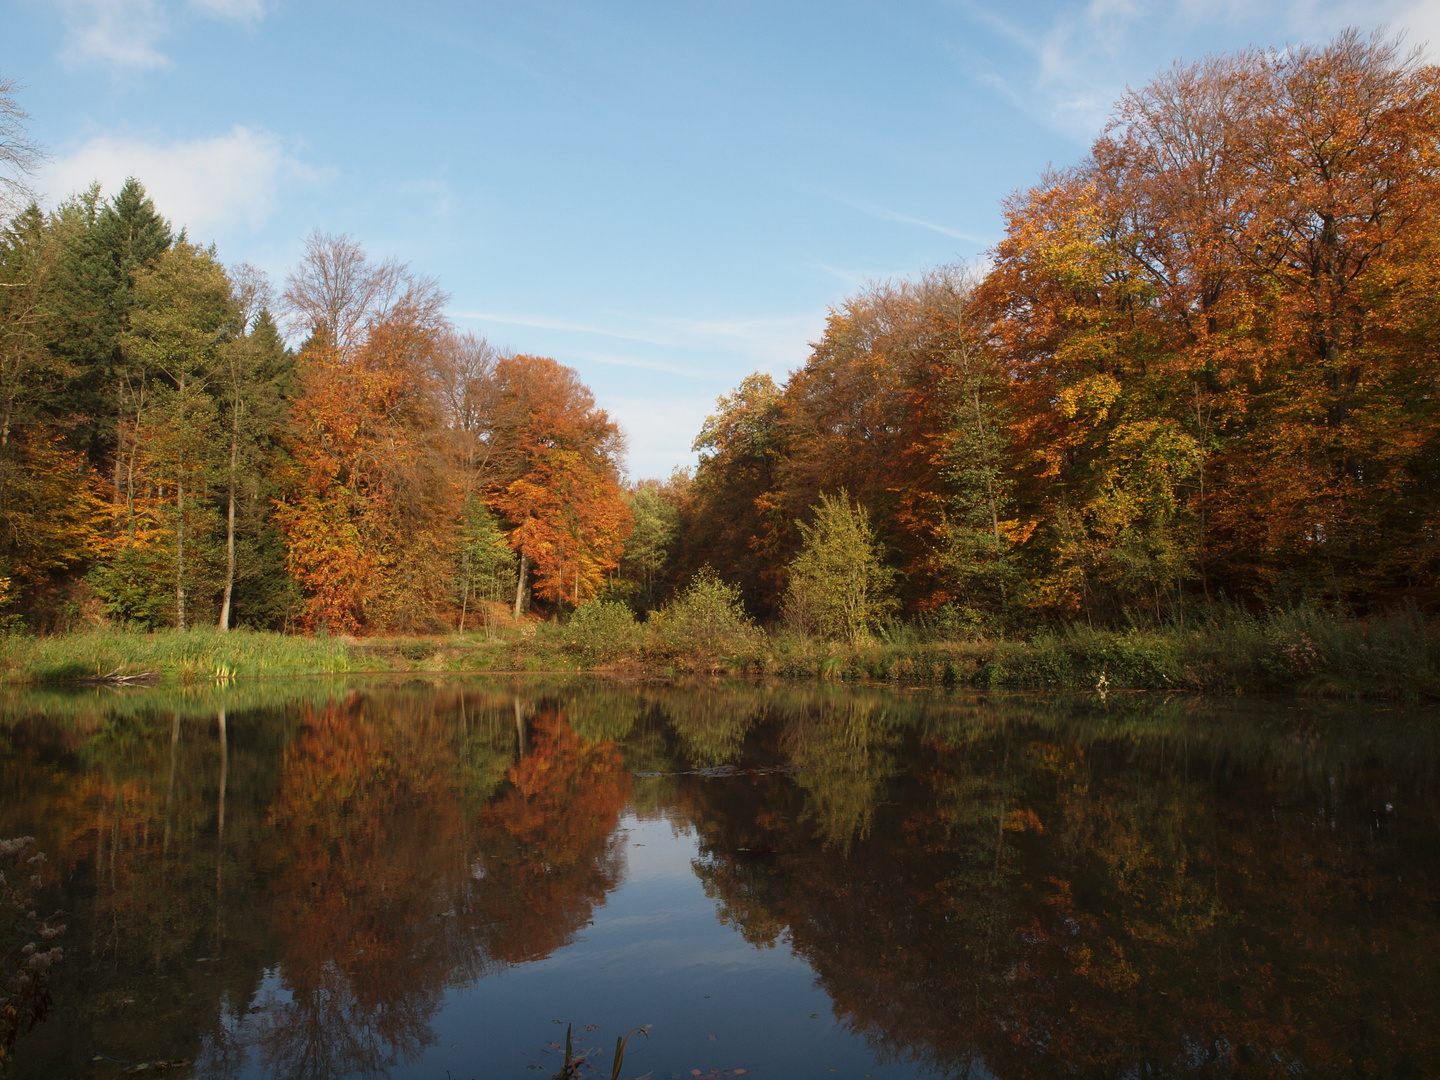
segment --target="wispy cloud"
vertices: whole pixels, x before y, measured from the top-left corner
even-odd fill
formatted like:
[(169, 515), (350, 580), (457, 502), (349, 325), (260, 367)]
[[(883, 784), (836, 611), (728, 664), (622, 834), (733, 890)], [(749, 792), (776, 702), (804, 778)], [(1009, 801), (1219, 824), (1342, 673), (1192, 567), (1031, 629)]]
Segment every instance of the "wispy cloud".
[(636, 478), (665, 476), (677, 463), (677, 448), (684, 448), (682, 462), (694, 463), (693, 453), (688, 449), (699, 431), (706, 416), (715, 411), (713, 399), (705, 396), (656, 398), (629, 396), (606, 396), (600, 403), (627, 434), (628, 446), (626, 472)]
[(449, 182), (442, 178), (425, 178), (401, 182), (395, 185), (396, 192), (405, 197), (406, 202), (424, 210), (432, 217), (443, 220), (451, 219), (461, 204)]
[(1440, 0), (1420, 0), (1402, 8), (1390, 21), (1392, 28), (1405, 31), (1410, 44), (1423, 47), (1426, 57), (1433, 63), (1440, 59)]
[[(451, 318), (509, 326), (517, 326), (634, 342), (665, 348), (739, 354), (748, 363), (773, 371), (782, 370), (802, 362), (823, 326), (823, 315), (705, 319), (650, 315), (640, 316), (616, 315), (610, 324), (518, 313), (453, 310)], [(676, 366), (677, 373), (689, 374), (691, 370)]]
[(449, 316), (459, 319), (601, 336), (658, 345), (674, 345), (672, 341), (655, 339), (637, 334), (552, 317), (473, 311), (452, 311)]
[(827, 192), (827, 196), (837, 202), (874, 218), (923, 229), (983, 247), (989, 246), (991, 241), (951, 227), (902, 213), (876, 204), (855, 200)]
[(839, 267), (819, 260), (811, 259), (805, 265), (836, 279), (851, 288), (858, 288), (884, 275)]
[[(61, 60), (71, 68), (98, 63), (120, 68), (143, 70), (170, 66), (172, 62), (161, 50), (160, 43), (170, 28), (172, 5), (162, 0), (57, 0), (56, 6), (65, 26), (65, 42), (61, 52)], [(209, 16), (241, 22), (259, 22), (271, 6), (269, 0), (189, 0), (188, 7)]]
[(578, 359), (610, 366), (669, 374), (692, 379), (706, 379), (711, 377), (710, 373), (672, 364), (608, 352), (599, 352), (591, 350), (575, 350), (570, 354)]
[(196, 233), (235, 224), (256, 228), (276, 209), (282, 184), (289, 178), (309, 179), (313, 172), (286, 152), (278, 137), (262, 129), (235, 126), (229, 133), (215, 137), (159, 143), (129, 136), (103, 135), (90, 139), (67, 154), (58, 155), (42, 172), (40, 180), (53, 202), (97, 182), (112, 193), (131, 175), (141, 180), (156, 203), (177, 223)]
[(1197, 59), (1211, 47), (1207, 42), (1234, 39), (1237, 33), (1252, 35), (1256, 44), (1282, 44), (1288, 41), (1322, 41), (1349, 25), (1367, 31), (1380, 25), (1405, 34), (1413, 44), (1427, 45), (1430, 58), (1440, 57), (1440, 0), (1290, 0), (1261, 5), (1249, 0), (1091, 0), (1050, 6), (1048, 17), (1029, 24), (973, 0), (955, 0), (966, 21), (1007, 56), (1003, 62), (970, 35), (950, 44), (974, 80), (1005, 95), (1023, 114), (1086, 143), (1101, 129), (1128, 85), (1143, 85), (1172, 54)]
[(66, 40), (60, 57), (67, 66), (74, 67), (97, 61), (127, 68), (148, 69), (167, 66), (170, 62), (156, 47), (167, 26), (166, 12), (158, 0), (62, 0), (58, 5), (66, 30)]

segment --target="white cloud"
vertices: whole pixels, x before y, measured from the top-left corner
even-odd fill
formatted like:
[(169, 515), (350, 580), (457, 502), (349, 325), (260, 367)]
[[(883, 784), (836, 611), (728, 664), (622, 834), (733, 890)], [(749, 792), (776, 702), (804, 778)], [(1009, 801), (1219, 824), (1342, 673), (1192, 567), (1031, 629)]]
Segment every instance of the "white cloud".
[(628, 449), (625, 470), (630, 478), (666, 477), (676, 465), (694, 466), (696, 458), (690, 447), (706, 416), (715, 411), (714, 399), (710, 397), (654, 398), (607, 395), (599, 402), (627, 435)]
[(1408, 44), (1424, 47), (1426, 58), (1433, 63), (1440, 59), (1440, 0), (1420, 0), (1401, 8), (1390, 21), (1391, 29), (1398, 31), (1405, 31)]
[(71, 67), (92, 61), (108, 62), (117, 66), (146, 69), (167, 66), (170, 61), (155, 47), (167, 23), (164, 8), (154, 0), (61, 0), (59, 6), (66, 30), (66, 43), (61, 55), (64, 62)]
[[(170, 27), (170, 5), (164, 0), (58, 0), (57, 5), (65, 25), (66, 39), (60, 58), (71, 68), (97, 61), (122, 68), (150, 69), (170, 66), (171, 62), (159, 49), (159, 43)], [(189, 0), (189, 7), (211, 16), (243, 22), (259, 22), (269, 9), (269, 0)]]
[(837, 280), (848, 288), (857, 290), (874, 281), (883, 279), (890, 275), (881, 272), (857, 270), (841, 267), (816, 259), (809, 259), (804, 265)]
[(567, 354), (577, 359), (609, 366), (662, 373), (690, 379), (707, 380), (712, 377), (709, 372), (691, 367), (622, 354), (581, 349), (573, 349)]
[(919, 228), (973, 244), (983, 248), (988, 247), (991, 242), (973, 234), (958, 230), (951, 227), (901, 213), (878, 205), (849, 199), (836, 195), (829, 196), (841, 204), (878, 219)]
[(179, 226), (186, 226), (196, 238), (218, 227), (239, 223), (255, 228), (275, 209), (281, 184), (288, 176), (307, 175), (308, 169), (287, 155), (277, 137), (263, 130), (236, 126), (227, 135), (161, 144), (123, 136), (97, 136), (69, 154), (58, 156), (39, 177), (52, 202), (86, 188), (97, 179), (108, 193), (116, 191), (130, 175), (142, 181), (159, 211)]
[(977, 81), (1002, 91), (1020, 110), (1086, 143), (1102, 128), (1127, 85), (1143, 85), (1175, 55), (1193, 61), (1212, 48), (1226, 50), (1245, 43), (1266, 46), (1297, 42), (1321, 43), (1350, 25), (1366, 32), (1381, 26), (1405, 34), (1411, 44), (1425, 46), (1430, 61), (1440, 60), (1440, 0), (1294, 0), (1262, 5), (1250, 0), (1092, 0), (1055, 6), (1047, 23), (1029, 25), (968, 0), (956, 0), (971, 22), (1018, 49), (1028, 62), (1007, 69), (978, 48), (958, 46)]

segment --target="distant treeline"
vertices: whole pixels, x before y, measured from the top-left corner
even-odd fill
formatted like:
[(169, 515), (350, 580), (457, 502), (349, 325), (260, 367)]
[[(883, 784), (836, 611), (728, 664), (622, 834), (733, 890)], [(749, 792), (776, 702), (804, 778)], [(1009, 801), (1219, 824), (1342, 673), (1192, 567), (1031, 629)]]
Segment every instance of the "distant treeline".
[(1125, 98), (1087, 158), (1008, 201), (1006, 231), (982, 270), (949, 268), (869, 288), (834, 310), (808, 361), (781, 386), (758, 372), (720, 401), (697, 438), (698, 469), (624, 487), (621, 434), (572, 371), (547, 358), (504, 354), (448, 325), (438, 285), (394, 263), (373, 264), (349, 238), (315, 234), (281, 292), (174, 233), (134, 180), (106, 203), (95, 188), (46, 213), (32, 206), (11, 220), (0, 246), (0, 573), (10, 623), (55, 630), (100, 618), (149, 626), (211, 624), (357, 632), (463, 627), (533, 601), (561, 613), (601, 596), (649, 613), (712, 568), (760, 619), (855, 642), (896, 616), (967, 635), (1073, 620), (1105, 625), (1166, 622), (1221, 599), (1254, 606), (1317, 600), (1354, 615), (1434, 600), (1440, 557), (1440, 69), (1402, 54), (1392, 41), (1346, 33), (1325, 47), (1243, 52), (1174, 68)]

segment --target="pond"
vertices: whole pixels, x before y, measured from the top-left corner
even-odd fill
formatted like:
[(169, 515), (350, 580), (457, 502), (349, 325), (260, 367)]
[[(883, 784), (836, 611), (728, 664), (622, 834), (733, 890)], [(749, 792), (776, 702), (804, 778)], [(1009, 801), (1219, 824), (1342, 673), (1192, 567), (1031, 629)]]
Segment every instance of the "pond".
[(633, 1029), (621, 1075), (667, 1077), (1429, 1076), (1440, 1054), (1440, 722), (1427, 713), (1377, 706), (1131, 696), (1064, 700), (873, 688), (410, 679), (12, 694), (0, 698), (0, 837), (32, 836), (47, 855), (36, 907), (65, 909), (49, 1017), (15, 1043), (11, 1077), (468, 1078), (548, 1076), (561, 1070), (566, 1027), (594, 1075), (608, 1077), (616, 1039)]

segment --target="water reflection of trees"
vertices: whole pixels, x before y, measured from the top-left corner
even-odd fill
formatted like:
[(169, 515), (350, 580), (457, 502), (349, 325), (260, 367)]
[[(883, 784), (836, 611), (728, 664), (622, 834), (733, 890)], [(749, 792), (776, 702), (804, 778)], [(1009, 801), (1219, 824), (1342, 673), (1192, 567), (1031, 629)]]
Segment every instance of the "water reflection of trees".
[(621, 811), (629, 803), (630, 785), (618, 747), (610, 741), (591, 743), (580, 740), (557, 709), (541, 709), (532, 720), (529, 751), (510, 771), (510, 789), (488, 806), (480, 817), (470, 875), (486, 886), (475, 891), (476, 930), (484, 953), (508, 964), (541, 958), (564, 945), (588, 922), (594, 907), (619, 883), (623, 860), (616, 828)]
[(393, 703), (357, 695), (305, 714), (301, 732), (285, 752), (278, 791), (266, 814), (273, 831), (267, 877), (271, 883), (284, 992), (267, 1001), (261, 1043), (274, 1075), (301, 1078), (378, 1074), (395, 1061), (413, 1059), (428, 1042), (428, 1022), (453, 971), (462, 978), (474, 975), (475, 958), (455, 941), (439, 911), (467, 886), (459, 837), (461, 809), (456, 794), (456, 745), (434, 710), (397, 709)]
[(430, 1024), (445, 989), (519, 960), (540, 957), (569, 940), (618, 881), (622, 867), (615, 838), (619, 813), (629, 800), (629, 779), (614, 743), (576, 736), (563, 710), (507, 693), (418, 686), (314, 695), (256, 713), (204, 694), (167, 699), (168, 715), (74, 701), (68, 726), (21, 715), (10, 723), (0, 764), (17, 797), (0, 812), (0, 825), (38, 828), (73, 888), (69, 900), (91, 937), (85, 954), (64, 967), (63, 1010), (27, 1051), (35, 1061), (72, 1062), (94, 1045), (129, 1061), (195, 1057), (199, 1076), (236, 1076), (259, 1060), (271, 1076), (306, 1077), (383, 1074), (392, 1063), (412, 1059), (432, 1041)]
[[(1203, 726), (1194, 710), (1039, 710), (1021, 705), (912, 708), (893, 698), (820, 705), (801, 696), (776, 703), (752, 737), (783, 741), (810, 771), (732, 784), (686, 777), (677, 799), (703, 839), (697, 873), (747, 939), (763, 945), (784, 938), (812, 965), (842, 1017), (885, 1055), (963, 1074), (981, 1065), (999, 1075), (1267, 1075), (1297, 1066), (1318, 1074), (1388, 1075), (1440, 1054), (1432, 1018), (1440, 980), (1430, 962), (1440, 942), (1428, 905), (1435, 886), (1435, 756), (1394, 737), (1331, 741), (1329, 764), (1303, 761), (1306, 732), (1284, 722)], [(1403, 818), (1385, 812), (1397, 768), (1409, 803)]]
[[(300, 1078), (379, 1074), (396, 1061), (413, 1060), (430, 1041), (430, 1021), (447, 986), (468, 982), (500, 966), (543, 957), (570, 940), (621, 876), (615, 826), (629, 795), (628, 777), (614, 743), (582, 741), (559, 709), (529, 706), (518, 698), (481, 699), (431, 693), (402, 710), (395, 700), (358, 695), (307, 717), (302, 734), (287, 751), (281, 786), (268, 814), (277, 831), (276, 917), (287, 998), (270, 1005), (261, 1041), (273, 1075)], [(465, 801), (489, 793), (476, 777), (496, 779), (496, 757), (508, 763), (499, 792), (487, 801)], [(467, 731), (457, 740), (453, 720), (462, 710)]]
[(0, 697), (0, 834), (35, 833), (71, 884), (71, 960), (59, 970), (61, 1011), (21, 1050), (75, 1074), (93, 1067), (73, 1056), (100, 1045), (129, 1060), (195, 1057), (199, 1076), (232, 1077), (260, 1064), (273, 1076), (375, 1075), (424, 1051), (445, 988), (552, 952), (571, 940), (623, 874), (616, 827), (627, 804), (694, 826), (702, 843), (696, 870), (726, 920), (757, 946), (786, 941), (811, 963), (840, 1015), (883, 1054), (959, 1073), (980, 1064), (1002, 1076), (1268, 1073), (1298, 1062), (1314, 1073), (1387, 1073), (1440, 1054), (1430, 1021), (1437, 996), (1435, 894), (1435, 728), (1390, 716), (1382, 727), (1352, 713), (1140, 700), (1049, 704), (901, 694), (871, 689), (731, 686), (614, 688), (592, 683), (475, 687), (419, 683), (307, 688), (268, 699), (254, 690), (49, 698), (42, 710)]

